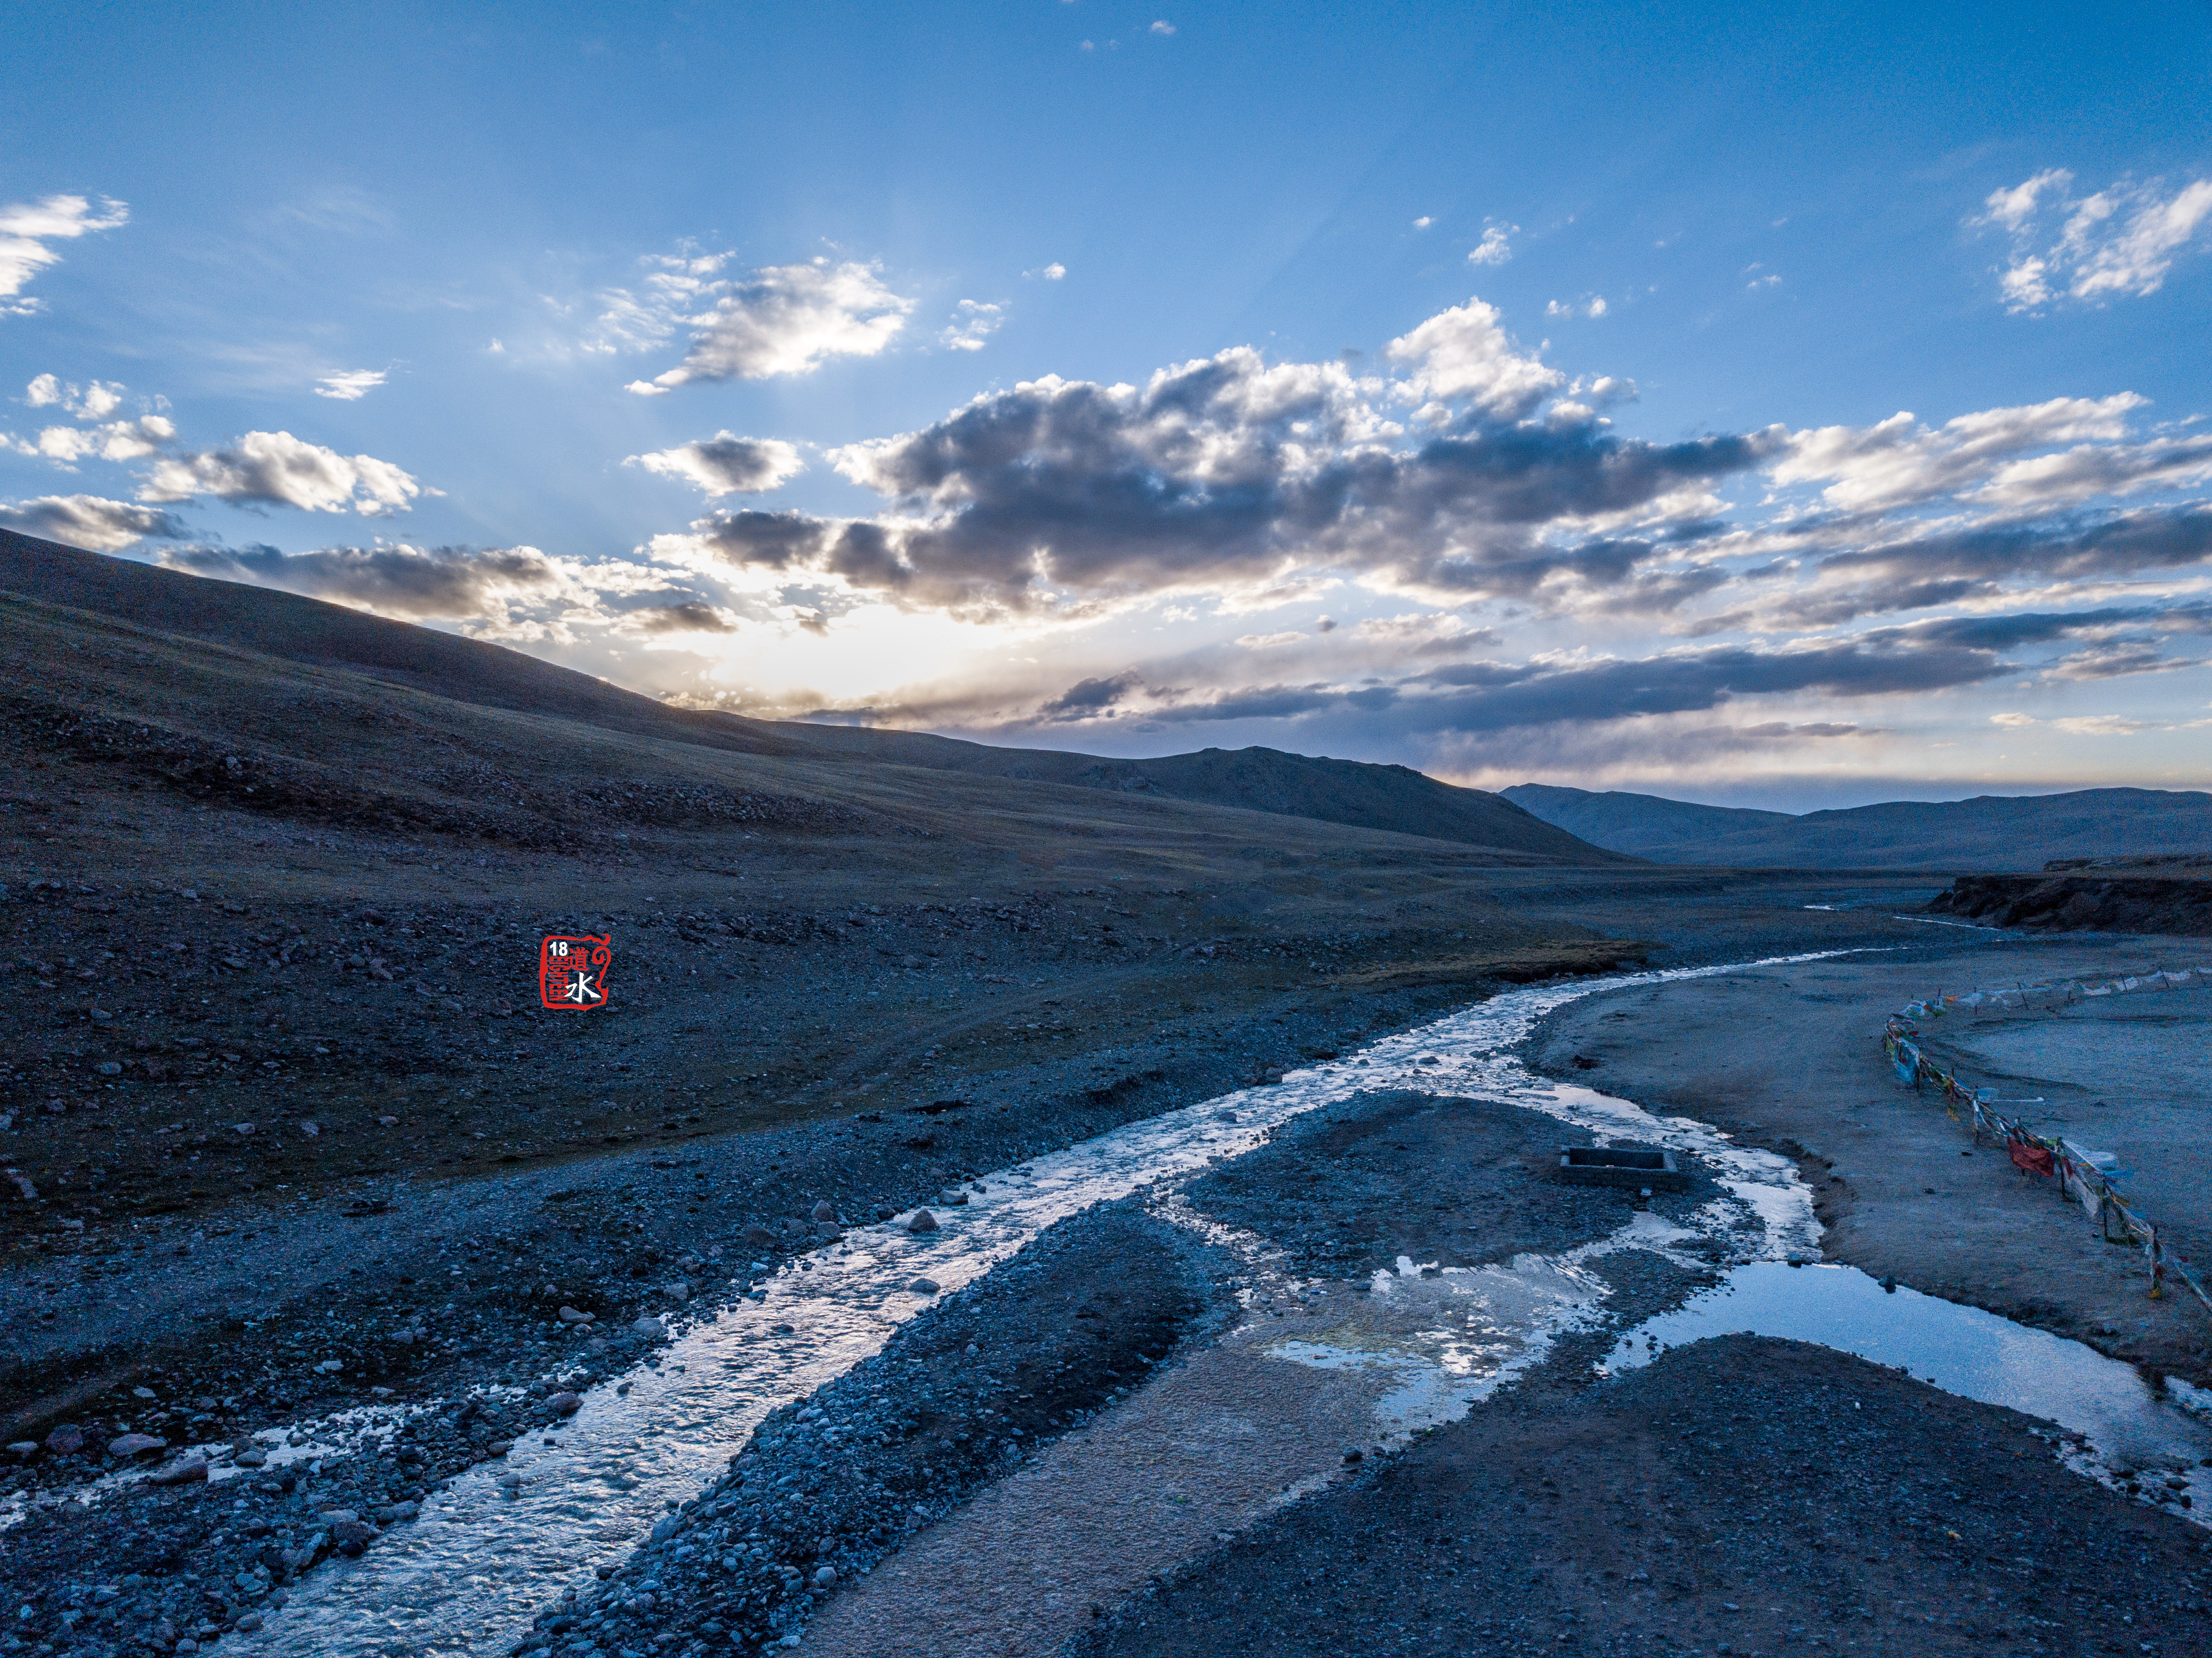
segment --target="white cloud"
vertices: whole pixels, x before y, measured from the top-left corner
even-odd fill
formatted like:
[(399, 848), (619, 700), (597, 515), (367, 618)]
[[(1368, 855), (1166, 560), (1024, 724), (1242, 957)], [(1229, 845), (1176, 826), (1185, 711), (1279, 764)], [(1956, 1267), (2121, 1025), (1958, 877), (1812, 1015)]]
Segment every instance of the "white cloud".
[(113, 552), (144, 538), (179, 539), (187, 532), (172, 514), (153, 507), (84, 495), (40, 497), (12, 505), (0, 504), (0, 526), (92, 551)]
[(1480, 244), (1468, 254), (1468, 262), (1480, 265), (1501, 265), (1512, 257), (1508, 238), (1519, 232), (1520, 226), (1486, 221), (1486, 230)]
[[(640, 294), (621, 287), (604, 289), (595, 297), (600, 310), (580, 343), (586, 354), (611, 355), (654, 349), (665, 343), (684, 323), (696, 320), (691, 314), (726, 287), (718, 277), (731, 256), (727, 254), (650, 255), (640, 261), (646, 271)], [(549, 299), (554, 309), (565, 313), (569, 307)]]
[(2200, 179), (2170, 192), (2160, 179), (2121, 180), (2083, 198), (2072, 196), (2073, 173), (2050, 168), (2011, 188), (1994, 191), (1984, 200), (1984, 212), (1969, 223), (2001, 229), (2012, 240), (2013, 252), (1998, 280), (2006, 308), (2017, 313), (2040, 310), (2061, 296), (2092, 302), (2148, 295), (2161, 288), (2175, 261), (2212, 223), (2212, 179)]
[(316, 395), (331, 399), (349, 401), (361, 399), (368, 391), (384, 386), (387, 371), (359, 370), (345, 372), (319, 378), (315, 389)]
[(1024, 278), (1040, 278), (1048, 281), (1057, 282), (1064, 279), (1066, 274), (1066, 267), (1061, 263), (1054, 262), (1037, 269), (1023, 272)]
[(40, 432), (34, 446), (18, 445), (19, 452), (36, 453), (65, 465), (87, 458), (118, 462), (145, 458), (176, 435), (173, 423), (161, 416), (148, 416), (134, 421), (117, 422), (90, 428), (48, 427)]
[(118, 228), (128, 221), (127, 206), (103, 197), (101, 209), (96, 213), (84, 197), (57, 193), (33, 203), (15, 203), (0, 208), (0, 314), (31, 314), (40, 307), (39, 300), (21, 298), (22, 288), (38, 272), (60, 258), (49, 242), (75, 239), (88, 233)]
[(987, 340), (1005, 321), (1005, 307), (1000, 304), (963, 300), (958, 303), (952, 319), (939, 337), (940, 343), (950, 349), (970, 352), (982, 349)]
[(715, 295), (712, 310), (685, 319), (696, 331), (683, 364), (647, 381), (634, 381), (627, 389), (642, 395), (657, 395), (696, 380), (751, 380), (810, 373), (832, 355), (876, 355), (899, 333), (915, 302), (890, 290), (873, 265), (818, 259), (808, 264), (763, 268), (737, 283), (706, 283), (702, 290)]
[(798, 448), (786, 441), (739, 437), (725, 429), (708, 440), (696, 440), (664, 451), (628, 457), (624, 465), (635, 465), (654, 473), (691, 483), (709, 498), (736, 493), (757, 493), (774, 489), (805, 468)]
[[(2056, 398), (2042, 404), (1985, 410), (1955, 418), (1939, 428), (1929, 428), (1905, 411), (1869, 428), (1830, 427), (1794, 433), (1771, 470), (1778, 483), (1829, 481), (1821, 495), (1830, 507), (1850, 511), (1885, 510), (1962, 490), (1984, 482), (2007, 458), (2033, 450), (2125, 436), (2127, 415), (2147, 401), (2134, 392), (2123, 392), (2100, 399)], [(2019, 501), (2029, 499), (2029, 478), (2014, 473), (2008, 486)]]
[(2007, 712), (1990, 716), (1990, 723), (2006, 729), (2020, 729), (2032, 726), (2039, 723), (2034, 717), (2019, 712)]
[(368, 517), (406, 510), (422, 488), (416, 478), (393, 464), (367, 455), (345, 456), (283, 431), (246, 433), (234, 447), (166, 458), (155, 466), (138, 492), (140, 501), (162, 502), (182, 501), (204, 494), (236, 503), (270, 503), (320, 512), (355, 511)]
[(1564, 383), (1565, 376), (1534, 358), (1517, 352), (1500, 325), (1497, 308), (1473, 297), (1467, 305), (1442, 311), (1384, 347), (1384, 357), (1395, 363), (1416, 365), (1412, 382), (1418, 396), (1433, 399), (1470, 398), (1488, 415), (1512, 416), (1524, 412), (1548, 392)]
[(52, 373), (39, 375), (27, 384), (24, 401), (33, 408), (58, 406), (79, 419), (100, 421), (121, 405), (125, 388), (118, 383), (90, 382), (82, 390), (74, 383), (63, 383)]
[(2018, 231), (2034, 216), (2045, 196), (2063, 200), (2070, 189), (2074, 174), (2063, 169), (2047, 169), (2019, 185), (1996, 191), (1986, 198), (1984, 221), (2011, 231)]
[(1602, 296), (1593, 296), (1582, 303), (1548, 301), (1545, 311), (1547, 317), (1559, 318), (1583, 317), (1595, 319), (1607, 315), (1609, 308), (1607, 302)]
[(1176, 27), (1165, 20), (1156, 20), (1149, 26), (1149, 32), (1156, 35), (1165, 36), (1174, 36), (1177, 32)]
[(1429, 228), (1434, 223), (1433, 216), (1424, 216), (1415, 219), (1413, 222), (1413, 228), (1419, 229), (1425, 229)]
[(2076, 735), (2126, 736), (2156, 728), (2155, 723), (2110, 715), (2058, 718), (2050, 722), (2057, 728)]

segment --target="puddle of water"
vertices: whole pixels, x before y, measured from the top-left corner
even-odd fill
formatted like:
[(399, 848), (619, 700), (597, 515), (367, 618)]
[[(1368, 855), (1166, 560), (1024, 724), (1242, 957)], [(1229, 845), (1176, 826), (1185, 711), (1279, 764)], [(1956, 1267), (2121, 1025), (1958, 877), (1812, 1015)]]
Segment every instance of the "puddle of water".
[(915, 1237), (892, 1228), (869, 1229), (779, 1272), (759, 1303), (741, 1303), (679, 1333), (650, 1364), (592, 1389), (550, 1448), (538, 1439), (519, 1445), (503, 1464), (471, 1469), (428, 1499), (420, 1520), (392, 1530), (356, 1560), (329, 1562), (301, 1585), (254, 1640), (255, 1649), (339, 1658), (389, 1652), (489, 1652), (521, 1633), (542, 1605), (626, 1556), (672, 1503), (696, 1496), (771, 1411), (810, 1394), (874, 1352), (930, 1300), (905, 1287), (921, 1276), (951, 1291), (965, 1285), (1064, 1217), (1249, 1152), (1292, 1117), (1362, 1093), (1412, 1088), (1524, 1105), (1604, 1136), (1629, 1136), (1705, 1154), (1766, 1223), (1758, 1253), (1776, 1257), (1818, 1238), (1808, 1193), (1785, 1159), (1740, 1147), (1691, 1119), (1656, 1119), (1629, 1102), (1535, 1077), (1504, 1052), (1555, 1008), (1592, 993), (1859, 953), (1832, 950), (1713, 967), (1627, 975), (1510, 993), (1433, 1023), (1382, 1040), (1353, 1058), (1290, 1073), (1279, 1084), (1234, 1093), (1137, 1123), (974, 1182), (968, 1206), (936, 1211), (942, 1230)]
[(2183, 1480), (2193, 1504), (2188, 1517), (2212, 1526), (2212, 1469), (2200, 1465), (2212, 1455), (2212, 1422), (2197, 1419), (2186, 1407), (2204, 1396), (2185, 1384), (2155, 1392), (2140, 1371), (2079, 1343), (1987, 1313), (1901, 1287), (1892, 1292), (1853, 1266), (1758, 1262), (1734, 1268), (1721, 1286), (1623, 1335), (1600, 1370), (1613, 1376), (1648, 1363), (1668, 1347), (1729, 1333), (1751, 1333), (1817, 1344), (1894, 1368), (1948, 1392), (2051, 1421), (2079, 1438), (2066, 1460), (2078, 1470), (2117, 1487), (2136, 1471), (2160, 1471), (2148, 1493), (2166, 1489), (2166, 1473)]

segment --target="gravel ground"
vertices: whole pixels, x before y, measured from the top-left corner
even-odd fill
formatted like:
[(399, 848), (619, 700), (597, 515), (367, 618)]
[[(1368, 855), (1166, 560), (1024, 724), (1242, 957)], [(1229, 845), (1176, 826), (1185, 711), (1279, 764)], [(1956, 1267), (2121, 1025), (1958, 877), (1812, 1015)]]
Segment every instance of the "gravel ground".
[[(1192, 1206), (1218, 1221), (1258, 1234), (1285, 1251), (1291, 1270), (1355, 1280), (1408, 1256), (1415, 1261), (1460, 1267), (1503, 1260), (1526, 1251), (1553, 1254), (1609, 1234), (1630, 1217), (1634, 1193), (1624, 1190), (1565, 1186), (1551, 1175), (1559, 1146), (1591, 1144), (1591, 1136), (1538, 1113), (1485, 1102), (1391, 1091), (1361, 1096), (1308, 1114), (1283, 1127), (1269, 1145), (1200, 1178), (1188, 1188)], [(1686, 1190), (1655, 1193), (1650, 1208), (1679, 1224), (1721, 1190), (1695, 1159), (1685, 1158)]]
[(841, 1582), (850, 1583), (915, 1533), (1135, 1388), (1185, 1343), (1215, 1333), (1226, 1313), (1224, 1267), (1187, 1233), (1148, 1218), (1125, 1200), (1060, 1222), (968, 1291), (943, 1300), (900, 1330), (886, 1347), (803, 1402), (770, 1415), (725, 1478), (656, 1526), (652, 1540), (595, 1593), (564, 1600), (516, 1649), (526, 1653), (661, 1648), (688, 1634), (690, 1651), (733, 1644), (745, 1650), (796, 1633)]
[[(1466, 982), (1312, 983), (1293, 996), (1135, 1006), (1136, 982), (1121, 980), (1084, 998), (1033, 962), (1028, 982), (991, 985), (971, 969), (967, 1031), (1004, 1058), (930, 1089), (928, 1069), (838, 1116), (730, 1133), (677, 1110), (681, 1033), (657, 1027), (625, 1048), (636, 1098), (665, 1102), (643, 1140), (476, 1180), (385, 1177), (353, 1182), (345, 1207), (271, 1189), (236, 1199), (216, 1215), (117, 1222), (72, 1196), (90, 1230), (45, 1235), (0, 1281), (0, 1304), (19, 1407), (0, 1502), (28, 1515), (0, 1533), (0, 1591), (15, 1611), (0, 1650), (68, 1643), (93, 1652), (167, 1649), (170, 1634), (203, 1643), (251, 1617), (322, 1555), (375, 1537), (330, 1534), (324, 1509), (350, 1511), (362, 1529), (407, 1523), (406, 1508), (506, 1439), (554, 1420), (548, 1396), (627, 1369), (660, 1339), (641, 1315), (674, 1324), (708, 1315), (823, 1236), (817, 1205), (849, 1224), (929, 1202), (957, 1180), (1247, 1083), (1465, 1003)], [(1340, 1274), (1416, 1243), (1425, 1254), (1477, 1260), (1470, 1222), (1526, 1172), (1454, 1151), (1447, 1139), (1413, 1154), (1382, 1143), (1358, 1148), (1331, 1204), (1303, 1218), (1293, 1204), (1279, 1225), (1313, 1270)], [(41, 1506), (43, 1499), (190, 1444), (233, 1445), (349, 1412), (409, 1417), (408, 1457), (339, 1448), (290, 1465), (291, 1491), (267, 1471), (212, 1485), (131, 1485), (89, 1510)], [(1692, 890), (1660, 920), (1676, 960), (1842, 940), (1832, 917), (1814, 916), (1808, 939), (1788, 901), (1761, 888), (1749, 897)], [(1448, 1171), (1395, 1195), (1357, 1183), (1395, 1157)], [(1463, 1178), (1484, 1181), (1485, 1202), (1434, 1209), (1442, 1187)], [(995, 916), (977, 935), (1012, 953), (1034, 936)], [(107, 1450), (125, 1432), (167, 1442), (137, 1456)], [(664, 976), (676, 976), (687, 944), (672, 932)], [(1587, 912), (1587, 895), (1556, 890), (1542, 902)]]
[(1927, 1655), (2014, 1652), (2197, 1654), (2212, 1649), (2212, 1544), (2202, 1529), (2115, 1494), (2057, 1466), (2049, 1438), (2030, 1418), (1945, 1394), (1890, 1370), (1820, 1348), (1735, 1335), (1675, 1350), (1616, 1383), (1587, 1382), (1588, 1351), (1565, 1351), (1542, 1378), (1425, 1440), (1367, 1477), (1302, 1504), (1152, 1587), (1073, 1649), (1087, 1658), (1144, 1655), (1604, 1652), (1747, 1655), (1819, 1649)]

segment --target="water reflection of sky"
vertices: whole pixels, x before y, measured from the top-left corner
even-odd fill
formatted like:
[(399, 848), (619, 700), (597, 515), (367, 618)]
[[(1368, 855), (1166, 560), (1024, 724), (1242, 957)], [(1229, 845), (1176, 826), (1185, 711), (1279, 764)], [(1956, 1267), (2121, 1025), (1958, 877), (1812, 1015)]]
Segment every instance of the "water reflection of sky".
[[(2093, 1462), (2112, 1471), (2197, 1464), (2212, 1452), (2212, 1427), (2176, 1407), (2175, 1394), (2154, 1387), (2136, 1368), (2106, 1357), (2084, 1345), (1984, 1312), (1900, 1287), (1892, 1292), (1855, 1267), (1820, 1265), (1796, 1268), (1767, 1260), (1736, 1267), (1719, 1288), (1641, 1325), (1620, 1339), (1604, 1365), (1612, 1374), (1647, 1363), (1670, 1346), (1740, 1332), (1817, 1344), (1892, 1367), (1953, 1394), (2047, 1419), (2088, 1441)], [(2191, 1495), (2200, 1507), (2212, 1509), (2212, 1478), (2199, 1466), (2190, 1477)]]

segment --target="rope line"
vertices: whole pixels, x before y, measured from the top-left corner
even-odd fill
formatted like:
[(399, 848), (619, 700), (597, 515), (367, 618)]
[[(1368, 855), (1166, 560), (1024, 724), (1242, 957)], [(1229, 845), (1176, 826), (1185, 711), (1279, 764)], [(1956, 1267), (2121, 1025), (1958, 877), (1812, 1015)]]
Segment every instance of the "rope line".
[(1966, 1113), (1977, 1145), (1986, 1134), (2003, 1140), (2013, 1163), (2025, 1174), (2058, 1180), (2061, 1196), (2094, 1214), (2106, 1241), (2142, 1247), (2151, 1280), (2151, 1298), (2161, 1298), (2168, 1278), (2179, 1282), (2211, 1313), (2212, 1298), (2182, 1260), (2166, 1252), (2159, 1228), (2127, 1199), (2088, 1151), (2061, 1137), (2042, 1135), (1994, 1108), (1995, 1090), (1970, 1085), (1929, 1059), (1922, 1049), (1919, 1021), (1938, 1018), (1953, 1010), (2027, 1005), (2032, 994), (2060, 995), (2061, 1005), (2094, 997), (2194, 987), (2212, 988), (2212, 968), (2199, 967), (2094, 981), (2069, 980), (1951, 995), (1943, 993), (1911, 1003), (1887, 1019), (1883, 1034), (1883, 1047), (1901, 1082), (1935, 1084), (1954, 1121)]

